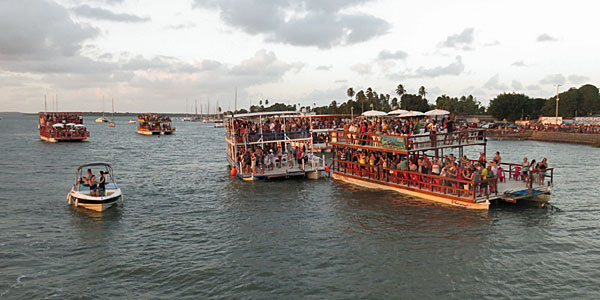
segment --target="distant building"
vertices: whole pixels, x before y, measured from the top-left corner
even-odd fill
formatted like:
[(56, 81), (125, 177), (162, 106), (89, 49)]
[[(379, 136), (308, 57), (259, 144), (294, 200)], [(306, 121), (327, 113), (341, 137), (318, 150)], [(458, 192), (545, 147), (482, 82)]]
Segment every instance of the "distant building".
[(490, 115), (462, 115), (456, 114), (456, 119), (460, 120), (464, 120), (469, 123), (492, 122), (496, 121), (495, 120), (494, 117)]

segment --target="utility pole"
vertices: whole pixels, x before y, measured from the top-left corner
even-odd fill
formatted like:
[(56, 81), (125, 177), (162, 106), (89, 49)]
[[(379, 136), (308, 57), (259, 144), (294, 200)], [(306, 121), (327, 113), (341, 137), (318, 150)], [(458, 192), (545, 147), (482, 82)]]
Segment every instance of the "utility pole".
[(557, 89), (556, 102), (556, 112), (555, 121), (558, 126), (558, 113), (559, 97), (559, 88), (561, 85), (559, 84), (557, 84), (555, 85)]

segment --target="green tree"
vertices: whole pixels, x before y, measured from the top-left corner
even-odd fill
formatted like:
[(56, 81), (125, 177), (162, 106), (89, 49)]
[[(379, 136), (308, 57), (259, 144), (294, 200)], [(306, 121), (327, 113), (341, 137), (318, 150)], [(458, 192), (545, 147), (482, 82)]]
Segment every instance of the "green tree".
[(423, 86), (422, 85), (419, 89), (418, 94), (419, 95), (424, 99), (426, 99), (426, 96), (427, 92), (425, 87)]
[(423, 112), (429, 110), (429, 105), (426, 99), (422, 98), (420, 95), (408, 94), (404, 94), (401, 99), (400, 101), (400, 105), (402, 109), (409, 110), (414, 110)]
[[(579, 88), (571, 88), (568, 90), (559, 94), (559, 116), (566, 117), (570, 117), (587, 115), (596, 112), (600, 110), (600, 95), (597, 87), (587, 84)], [(542, 109), (542, 115), (547, 116), (555, 116), (556, 112), (556, 96), (546, 99), (546, 101)]]
[(490, 101), (489, 111), (491, 115), (500, 120), (506, 119), (509, 121), (514, 121), (520, 119), (522, 115), (523, 117), (532, 115), (532, 99), (524, 94), (508, 93), (502, 93), (495, 98)]
[(355, 93), (355, 92), (351, 86), (349, 89), (348, 87), (347, 94), (350, 99), (352, 99), (354, 97)]
[(396, 109), (398, 109), (398, 100), (395, 96), (391, 101), (391, 108), (395, 110)]
[(268, 105), (269, 104), (269, 100), (267, 98), (265, 101), (265, 105)]
[(406, 91), (403, 85), (402, 84), (398, 84), (398, 86), (397, 86), (395, 91), (396, 93), (399, 97), (401, 100), (402, 96), (406, 93)]

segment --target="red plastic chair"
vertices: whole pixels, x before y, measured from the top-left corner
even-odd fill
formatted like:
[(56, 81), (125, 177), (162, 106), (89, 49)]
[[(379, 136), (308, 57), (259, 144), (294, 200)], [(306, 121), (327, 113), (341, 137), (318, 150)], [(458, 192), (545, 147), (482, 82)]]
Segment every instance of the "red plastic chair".
[(506, 179), (503, 168), (499, 167), (498, 170), (498, 178), (500, 182), (506, 182)]
[(518, 166), (514, 167), (513, 174), (508, 174), (510, 175), (508, 176), (512, 175), (513, 178), (517, 181), (519, 181), (520, 177), (520, 175), (521, 167), (516, 167)]

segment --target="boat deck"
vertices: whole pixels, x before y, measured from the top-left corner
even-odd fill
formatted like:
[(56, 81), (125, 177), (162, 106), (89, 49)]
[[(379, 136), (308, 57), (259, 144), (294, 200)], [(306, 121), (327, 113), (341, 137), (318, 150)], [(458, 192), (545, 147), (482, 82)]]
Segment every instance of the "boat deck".
[[(490, 200), (501, 200), (516, 203), (516, 201), (521, 199), (530, 198), (531, 195), (528, 195), (528, 189), (527, 185), (525, 181), (516, 180), (513, 178), (506, 178), (506, 182), (498, 182), (498, 193), (490, 194), (489, 197)], [(532, 194), (535, 195), (542, 194), (546, 194), (550, 191), (548, 191), (547, 181), (545, 181), (543, 185), (538, 182), (534, 183), (532, 187)], [(487, 198), (483, 196), (481, 197), (475, 197), (476, 201), (481, 201)]]
[[(285, 178), (297, 176), (310, 176), (309, 173), (318, 173), (325, 170), (321, 163), (320, 165), (320, 160), (315, 159), (315, 163), (310, 162), (305, 165), (304, 170), (296, 161), (292, 164), (285, 162), (279, 167), (277, 163), (271, 170), (265, 169), (262, 171), (257, 170), (256, 174), (248, 173), (244, 173), (238, 172), (237, 176), (245, 180), (269, 179), (274, 178)], [(235, 165), (232, 160), (228, 156), (228, 159), (231, 165)]]

